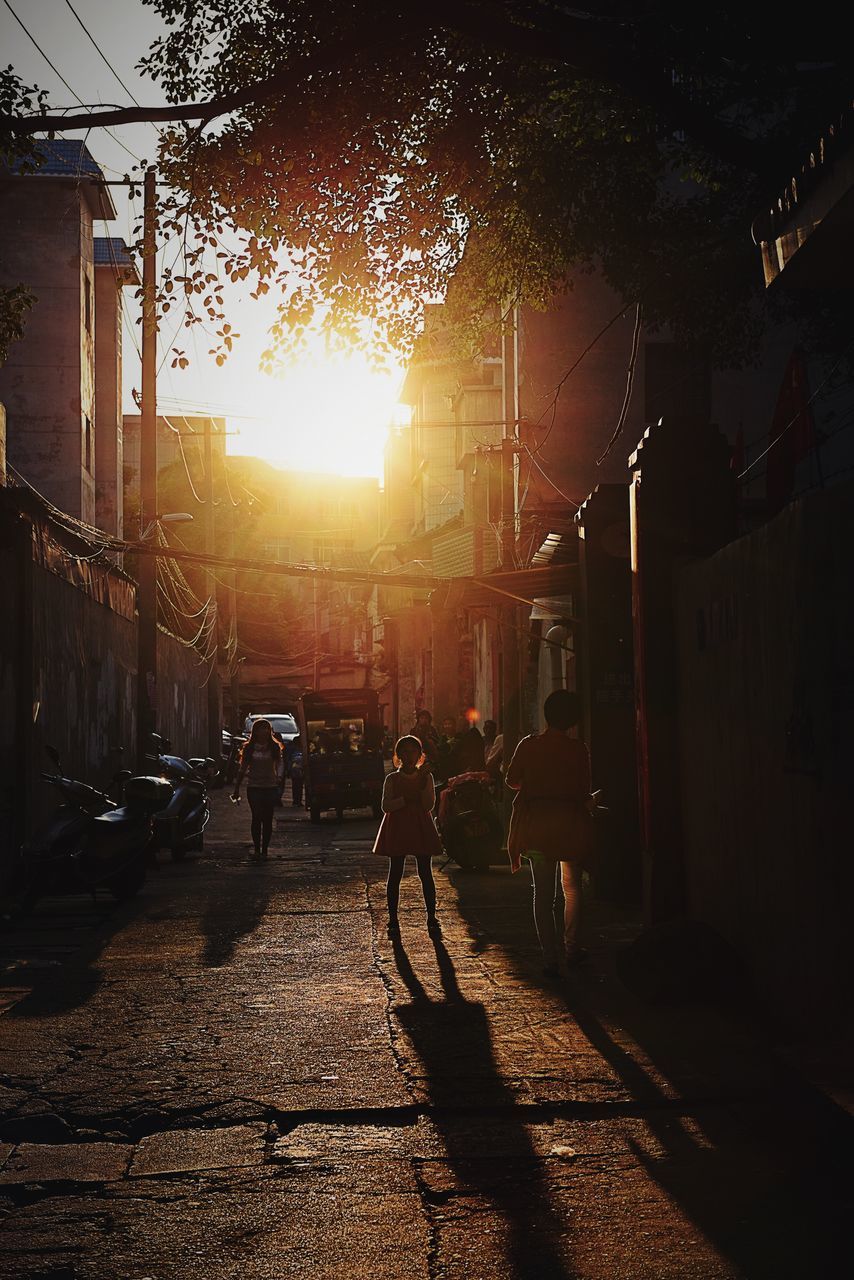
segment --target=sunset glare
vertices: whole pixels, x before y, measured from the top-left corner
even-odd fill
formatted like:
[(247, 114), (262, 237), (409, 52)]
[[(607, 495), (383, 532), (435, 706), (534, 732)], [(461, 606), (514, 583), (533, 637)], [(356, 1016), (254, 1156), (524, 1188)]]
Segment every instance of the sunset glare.
[(398, 400), (403, 374), (402, 367), (381, 370), (373, 366), (365, 352), (354, 350), (344, 353), (328, 353), (319, 338), (309, 351), (277, 377), (262, 378), (250, 404), (253, 416), (243, 421), (231, 451), (257, 456), (277, 465), (287, 465), (290, 469), (350, 475), (381, 476), (383, 448), (390, 424), (403, 421)]

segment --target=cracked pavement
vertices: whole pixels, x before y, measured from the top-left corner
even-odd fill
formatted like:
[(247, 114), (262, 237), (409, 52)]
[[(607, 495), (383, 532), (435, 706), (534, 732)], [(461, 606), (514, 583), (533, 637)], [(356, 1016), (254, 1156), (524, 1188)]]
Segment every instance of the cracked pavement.
[(772, 1054), (748, 1019), (698, 1004), (650, 1007), (632, 998), (615, 977), (614, 954), (636, 929), (628, 913), (599, 906), (592, 913), (593, 963), (560, 986), (539, 979), (528, 883), (501, 868), (484, 875), (436, 871), (444, 938), (428, 938), (414, 867), (403, 882), (400, 942), (386, 939), (382, 861), (369, 854), (375, 823), (356, 817), (315, 827), (289, 808), (281, 809), (268, 863), (248, 861), (247, 816), (218, 792), (205, 853), (176, 866), (162, 861), (136, 902), (118, 907), (82, 899), (51, 900), (0, 939), (0, 1202), (0, 1280), (155, 1280), (196, 1276), (266, 1280), (290, 1277), (613, 1279), (833, 1276), (849, 1270), (852, 1137), (849, 1119)]

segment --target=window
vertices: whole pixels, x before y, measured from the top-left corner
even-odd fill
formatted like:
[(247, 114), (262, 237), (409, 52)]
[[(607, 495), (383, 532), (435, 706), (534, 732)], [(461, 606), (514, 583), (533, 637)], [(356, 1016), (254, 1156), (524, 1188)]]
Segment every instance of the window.
[(317, 565), (331, 565), (336, 557), (346, 551), (353, 550), (353, 540), (344, 540), (318, 539), (314, 541), (313, 556), (313, 562)]
[(350, 520), (357, 518), (359, 513), (358, 503), (354, 501), (333, 499), (329, 499), (320, 501), (319, 508), (319, 516), (324, 519), (339, 518)]
[(86, 332), (91, 334), (92, 328), (92, 292), (91, 281), (88, 274), (84, 274), (84, 323)]
[(86, 470), (92, 474), (94, 473), (93, 442), (93, 433), (92, 422), (88, 416), (84, 416), (84, 465)]
[(291, 559), (291, 548), (289, 543), (285, 543), (280, 539), (275, 539), (263, 543), (261, 547), (262, 558), (273, 560), (279, 563), (290, 563)]

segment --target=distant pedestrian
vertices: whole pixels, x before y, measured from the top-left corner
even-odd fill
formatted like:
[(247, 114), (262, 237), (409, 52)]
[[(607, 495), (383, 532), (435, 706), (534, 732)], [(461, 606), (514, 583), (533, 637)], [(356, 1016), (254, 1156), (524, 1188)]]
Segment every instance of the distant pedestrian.
[[(506, 783), (518, 793), (514, 800), (507, 846), (513, 872), (519, 870), (523, 856), (531, 862), (534, 896), (534, 918), (547, 976), (558, 974), (562, 957), (571, 966), (587, 956), (579, 941), (582, 901), (582, 873), (590, 848), (591, 811), (597, 804), (591, 793), (589, 752), (583, 741), (567, 736), (580, 719), (580, 701), (577, 694), (562, 688), (551, 693), (544, 703), (545, 731), (520, 740), (506, 773)], [(563, 892), (563, 947), (559, 946), (554, 912), (559, 906), (560, 886)]]
[(463, 716), (458, 719), (456, 734), (450, 749), (449, 764), (449, 778), (468, 772), (483, 772), (485, 768), (485, 759), (484, 740), (480, 731)]
[(290, 771), (292, 794), (292, 806), (297, 807), (302, 807), (304, 778), (303, 765), (303, 753), (298, 740), (291, 757)]
[(407, 854), (415, 857), (425, 903), (428, 931), (434, 936), (441, 936), (441, 929), (436, 913), (436, 892), (431, 859), (442, 852), (441, 840), (431, 815), (435, 802), (434, 781), (427, 764), (421, 741), (411, 734), (398, 740), (394, 755), (396, 770), (386, 776), (381, 803), (384, 815), (374, 845), (374, 852), (390, 859), (386, 889), (388, 909), (388, 934), (392, 939), (399, 936), (398, 912), (400, 888)]
[(439, 754), (440, 744), (439, 735), (432, 722), (432, 715), (429, 710), (422, 709), (417, 712), (416, 721), (411, 730), (411, 735), (417, 738), (421, 743), (428, 762), (431, 768), (435, 767)]
[(266, 858), (272, 834), (273, 816), (280, 789), (281, 776), (284, 766), (282, 747), (274, 735), (269, 720), (259, 719), (253, 722), (250, 737), (242, 749), (239, 767), (231, 799), (239, 802), (241, 782), (247, 776), (247, 797), (252, 815), (251, 833), (255, 858)]

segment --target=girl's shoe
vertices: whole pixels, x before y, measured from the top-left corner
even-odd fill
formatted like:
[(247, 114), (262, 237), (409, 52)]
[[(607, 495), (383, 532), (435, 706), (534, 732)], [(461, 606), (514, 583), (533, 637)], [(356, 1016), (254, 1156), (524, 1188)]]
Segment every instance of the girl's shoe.
[(434, 937), (442, 937), (442, 930), (440, 922), (436, 916), (432, 916), (427, 918), (427, 929), (429, 934)]

